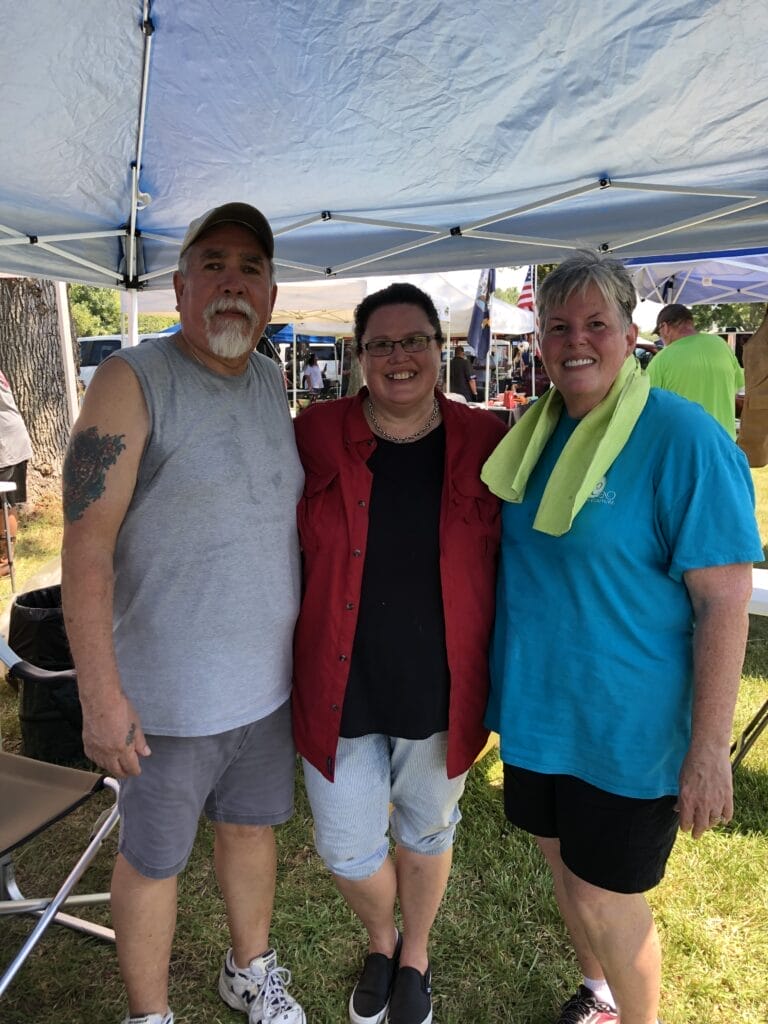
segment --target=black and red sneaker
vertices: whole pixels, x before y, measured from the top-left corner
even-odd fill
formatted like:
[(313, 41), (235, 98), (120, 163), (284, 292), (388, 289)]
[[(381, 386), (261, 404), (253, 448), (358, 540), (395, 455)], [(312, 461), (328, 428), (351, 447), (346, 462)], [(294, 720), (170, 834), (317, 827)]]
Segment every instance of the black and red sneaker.
[(586, 986), (580, 985), (577, 993), (568, 1000), (561, 1008), (556, 1024), (616, 1024), (619, 1020), (618, 1011), (610, 1005), (597, 999), (593, 992)]

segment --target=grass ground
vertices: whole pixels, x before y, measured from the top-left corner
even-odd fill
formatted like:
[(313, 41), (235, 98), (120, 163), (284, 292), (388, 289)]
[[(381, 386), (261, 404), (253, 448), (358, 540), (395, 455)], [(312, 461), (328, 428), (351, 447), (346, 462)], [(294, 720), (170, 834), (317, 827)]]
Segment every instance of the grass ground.
[[(555, 906), (549, 880), (531, 840), (506, 825), (502, 815), (499, 761), (492, 750), (470, 775), (447, 896), (434, 933), (435, 1021), (443, 1024), (548, 1024), (579, 979)], [(665, 953), (663, 1015), (666, 1024), (767, 1024), (768, 1005), (768, 733), (761, 738), (735, 774), (736, 816), (730, 825), (708, 833), (696, 843), (681, 835), (672, 856), (665, 881), (651, 895)], [(346, 1001), (364, 950), (363, 936), (313, 851), (310, 814), (300, 781), (295, 818), (278, 831), (279, 873), (273, 936), (281, 957), (294, 971), (294, 990), (306, 1008), (309, 1024), (346, 1022)], [(55, 928), (43, 940), (0, 1004), (2, 1024), (117, 1024), (125, 1010), (113, 947)], [(171, 1000), (178, 1024), (234, 1024), (243, 1018), (225, 1008), (216, 995), (215, 980), (226, 939), (225, 921), (212, 870), (210, 827), (202, 825), (189, 867), (180, 880), (179, 918), (171, 975)], [(16, 865), (21, 886), (37, 892), (50, 890), (83, 843), (90, 815), (81, 811), (76, 824), (62, 823), (18, 853)], [(768, 689), (768, 619), (752, 618), (736, 725), (739, 731), (766, 697)], [(22, 522), (18, 552), (19, 587), (59, 549), (60, 521), (54, 504)], [(16, 698), (7, 686), (0, 684), (0, 719), (5, 749), (19, 749)], [(30, 926), (21, 920), (3, 919), (0, 935), (0, 966), (8, 961)], [(107, 889), (115, 840), (112, 836), (85, 878), (90, 891)], [(754, 471), (762, 536), (768, 539), (768, 469)], [(106, 923), (108, 912), (97, 908), (93, 915)]]

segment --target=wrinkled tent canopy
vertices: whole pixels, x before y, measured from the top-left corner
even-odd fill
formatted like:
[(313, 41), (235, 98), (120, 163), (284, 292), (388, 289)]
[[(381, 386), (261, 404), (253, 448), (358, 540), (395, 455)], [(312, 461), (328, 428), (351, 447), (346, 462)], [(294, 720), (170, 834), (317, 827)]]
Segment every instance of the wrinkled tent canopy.
[(639, 297), (663, 303), (706, 304), (768, 302), (768, 252), (736, 254), (727, 259), (714, 255), (672, 259), (667, 256), (636, 266), (630, 261), (629, 266)]
[(4, 89), (0, 115), (0, 271), (129, 288), (167, 287), (188, 220), (214, 204), (239, 199), (259, 205), (276, 229), (279, 280), (405, 273), (557, 261), (578, 245), (610, 250), (623, 258), (762, 247), (768, 237), (768, 63), (765, 59), (768, 9), (763, 0), (698, 0), (694, 3), (556, 0), (548, 4), (495, 0), (477, 6), (460, 0), (424, 5), (387, 0), (287, 0), (278, 7), (245, 0), (77, 0), (28, 0), (3, 19), (0, 53)]

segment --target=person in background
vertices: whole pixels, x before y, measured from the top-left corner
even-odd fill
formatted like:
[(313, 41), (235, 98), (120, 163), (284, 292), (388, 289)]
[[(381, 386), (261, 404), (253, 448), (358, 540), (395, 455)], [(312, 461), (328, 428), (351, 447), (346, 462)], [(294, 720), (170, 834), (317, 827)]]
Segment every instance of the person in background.
[(519, 380), (521, 376), (523, 367), (522, 352), (520, 345), (513, 345), (511, 351), (510, 368), (509, 366), (510, 377), (514, 380)]
[[(341, 893), (368, 933), (369, 952), (348, 1003), (349, 1020), (355, 1024), (427, 1024), (432, 1020), (429, 934), (446, 888), (465, 775), (488, 737), (481, 721), (488, 688), (487, 650), (492, 620), (498, 534), (498, 502), (479, 481), (480, 467), (505, 431), (493, 415), (446, 399), (437, 389), (443, 334), (433, 302), (412, 284), (397, 283), (366, 297), (355, 311), (355, 342), (367, 385), (353, 397), (312, 407), (295, 419), (297, 441), (307, 480), (297, 514), (303, 555), (304, 593), (295, 637), (293, 707), (294, 733), (314, 819), (316, 845)], [(395, 928), (395, 902), (399, 901), (403, 931)], [(395, 840), (395, 858), (388, 856), (388, 832)]]
[(316, 355), (313, 353), (309, 355), (302, 373), (302, 386), (310, 390), (313, 396), (318, 397), (324, 393), (325, 385), (322, 369), (318, 364)]
[[(491, 689), (486, 725), (499, 732), (508, 821), (534, 835), (552, 873), (556, 898), (584, 977), (576, 993), (562, 1007), (557, 1024), (656, 1024), (660, 991), (661, 954), (653, 918), (644, 894), (661, 880), (679, 828), (698, 838), (709, 828), (730, 820), (733, 812), (730, 735), (747, 634), (752, 562), (764, 557), (755, 521), (752, 482), (743, 453), (701, 407), (652, 386), (633, 356), (637, 331), (631, 320), (637, 297), (630, 277), (621, 263), (586, 251), (567, 259), (543, 280), (537, 299), (544, 362), (553, 386), (509, 433), (482, 469), (482, 479), (503, 502), (501, 555), (491, 659)], [(644, 629), (649, 606), (664, 628)]]
[(743, 343), (742, 354), (745, 376), (744, 393), (736, 397), (736, 407), (740, 420), (738, 445), (745, 453), (752, 468), (768, 465), (768, 305), (766, 305), (762, 321), (754, 333)]
[[(492, 350), (483, 360), (476, 356), (473, 363), (476, 380), (476, 390), (475, 401), (486, 401), (486, 395), (490, 398), (496, 392), (491, 389), (491, 382), (493, 382), (496, 372), (496, 358)], [(485, 386), (488, 381), (488, 387)]]
[(23, 419), (18, 409), (8, 381), (4, 374), (0, 371), (0, 481), (16, 483), (16, 489), (8, 494), (8, 523), (11, 551), (6, 550), (5, 539), (0, 540), (0, 578), (10, 574), (9, 557), (12, 557), (18, 529), (18, 520), (14, 506), (25, 502), (27, 498), (26, 488), (27, 464), (33, 453), (30, 438)]
[(461, 395), (469, 402), (477, 396), (476, 378), (468, 360), (465, 358), (463, 346), (457, 346), (450, 362), (450, 392)]
[[(64, 471), (63, 610), (78, 676), (86, 754), (108, 773), (121, 779), (119, 849), (113, 874), (111, 903), (119, 964), (128, 995), (127, 1024), (172, 1024), (167, 977), (176, 918), (176, 880), (190, 856), (202, 811), (213, 822), (215, 871), (224, 899), (232, 944), (219, 974), (218, 991), (224, 1001), (255, 1024), (305, 1024), (305, 1013), (287, 990), (291, 973), (279, 965), (269, 939), (276, 878), (274, 827), (292, 815), (295, 759), (290, 717), (291, 648), (300, 592), (299, 538), (291, 525), (303, 483), (281, 372), (272, 360), (254, 351), (274, 306), (273, 234), (263, 214), (246, 203), (228, 203), (192, 221), (181, 246), (174, 284), (182, 326), (178, 334), (113, 353), (99, 368), (87, 390), (66, 457)], [(229, 511), (210, 536), (210, 513), (224, 498)], [(243, 610), (256, 609), (257, 627)]]
[(735, 396), (744, 386), (744, 372), (727, 343), (717, 335), (695, 331), (692, 311), (680, 303), (666, 305), (659, 313), (654, 331), (660, 338), (665, 347), (652, 358), (647, 370), (651, 385), (673, 392), (699, 404), (724, 427), (733, 440), (736, 436), (735, 421)]

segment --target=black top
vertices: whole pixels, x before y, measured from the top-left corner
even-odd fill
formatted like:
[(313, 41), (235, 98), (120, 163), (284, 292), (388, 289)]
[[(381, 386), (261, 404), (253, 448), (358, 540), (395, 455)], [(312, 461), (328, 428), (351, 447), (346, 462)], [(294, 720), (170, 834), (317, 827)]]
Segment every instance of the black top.
[(423, 739), (448, 728), (449, 681), (439, 562), (439, 528), (445, 454), (445, 431), (442, 425), (422, 439), (404, 445), (377, 439), (377, 447), (367, 464), (373, 474), (366, 553), (358, 619), (340, 730), (342, 737), (355, 737), (375, 733), (409, 739)]
[(470, 401), (473, 396), (469, 382), (473, 374), (469, 363), (465, 357), (461, 356), (455, 356), (451, 359), (450, 368), (450, 391), (462, 395)]

